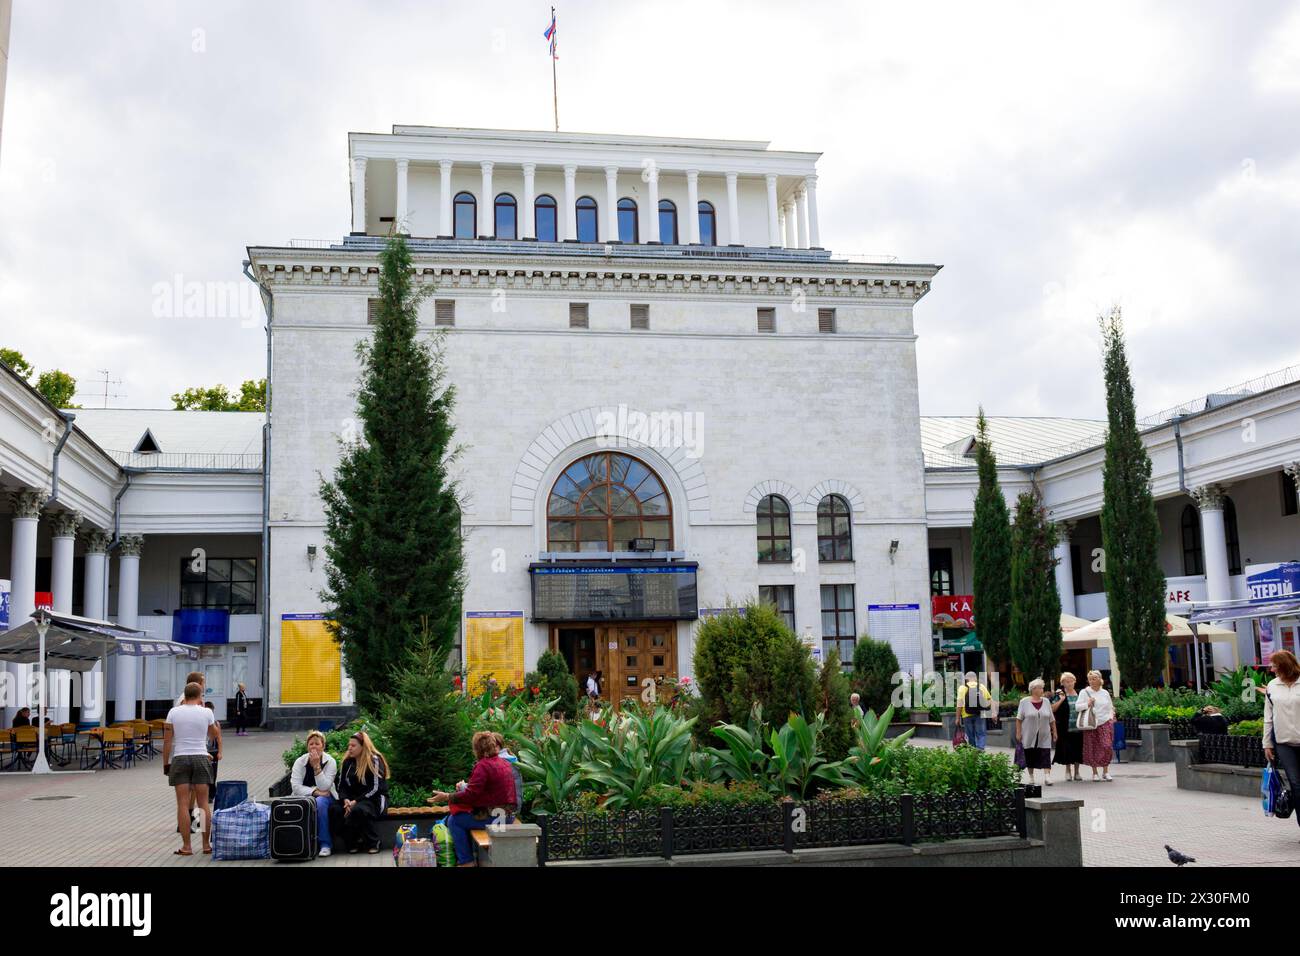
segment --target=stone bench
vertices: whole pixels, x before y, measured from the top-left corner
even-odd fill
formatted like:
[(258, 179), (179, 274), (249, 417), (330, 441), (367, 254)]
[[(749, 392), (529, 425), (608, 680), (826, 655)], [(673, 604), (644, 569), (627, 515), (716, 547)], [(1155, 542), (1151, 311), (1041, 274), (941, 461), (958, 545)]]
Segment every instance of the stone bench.
[(1196, 740), (1170, 741), (1175, 765), (1177, 787), (1180, 789), (1223, 794), (1259, 799), (1261, 794), (1262, 769), (1221, 764), (1201, 764), (1194, 762), (1200, 744)]
[(478, 866), (509, 867), (536, 867), (538, 858), (537, 842), (542, 830), (537, 824), (523, 823), (492, 825), (482, 829), (471, 831)]

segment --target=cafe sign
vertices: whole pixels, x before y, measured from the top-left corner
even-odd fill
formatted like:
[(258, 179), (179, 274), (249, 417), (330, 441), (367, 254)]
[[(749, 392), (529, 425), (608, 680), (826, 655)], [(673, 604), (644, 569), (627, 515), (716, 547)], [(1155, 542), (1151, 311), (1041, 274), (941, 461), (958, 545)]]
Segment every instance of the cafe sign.
[(975, 627), (975, 616), (973, 610), (973, 595), (944, 595), (932, 597), (932, 623), (941, 628), (954, 628), (971, 629)]

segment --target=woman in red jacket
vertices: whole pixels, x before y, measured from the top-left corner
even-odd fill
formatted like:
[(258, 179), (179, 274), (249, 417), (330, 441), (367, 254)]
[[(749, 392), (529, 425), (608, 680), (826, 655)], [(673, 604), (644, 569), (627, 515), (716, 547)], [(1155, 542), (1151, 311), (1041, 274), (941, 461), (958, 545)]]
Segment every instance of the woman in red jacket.
[(470, 830), (482, 829), (495, 822), (511, 822), (515, 800), (513, 771), (508, 761), (500, 757), (495, 735), (491, 732), (481, 731), (473, 735), (472, 747), (477, 760), (468, 783), (459, 782), (455, 793), (435, 792), (431, 798), (434, 804), (450, 801), (448, 827), (452, 835), (458, 866), (476, 866)]

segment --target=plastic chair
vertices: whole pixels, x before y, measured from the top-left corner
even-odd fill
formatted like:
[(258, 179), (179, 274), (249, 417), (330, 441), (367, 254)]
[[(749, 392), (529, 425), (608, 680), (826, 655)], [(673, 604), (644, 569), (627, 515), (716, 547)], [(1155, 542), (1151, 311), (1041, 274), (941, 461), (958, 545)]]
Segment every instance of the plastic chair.
[(11, 730), (4, 729), (0, 731), (0, 770), (8, 769), (15, 761), (14, 755), (15, 751)]
[(76, 723), (65, 723), (58, 726), (58, 735), (56, 742), (59, 749), (59, 762), (65, 764), (70, 762), (75, 753), (77, 732)]
[(26, 769), (30, 769), (35, 762), (39, 740), (38, 728), (30, 727), (19, 727), (12, 730), (14, 762), (11, 766), (20, 765)]
[(148, 722), (140, 720), (133, 722), (133, 741), (135, 753), (145, 760), (151, 760), (156, 754), (152, 739), (152, 729)]
[(129, 740), (125, 730), (118, 728), (110, 728), (103, 731), (102, 744), (102, 755), (103, 765), (116, 769), (132, 766), (134, 754), (133, 741)]

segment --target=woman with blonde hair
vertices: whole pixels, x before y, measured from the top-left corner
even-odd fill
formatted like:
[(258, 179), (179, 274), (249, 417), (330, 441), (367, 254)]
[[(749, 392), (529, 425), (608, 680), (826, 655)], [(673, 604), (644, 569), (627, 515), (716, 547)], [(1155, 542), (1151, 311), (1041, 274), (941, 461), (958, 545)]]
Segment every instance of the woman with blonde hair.
[[(1263, 736), (1264, 754), (1271, 764), (1275, 759), (1283, 771), (1293, 807), (1300, 803), (1300, 664), (1294, 654), (1284, 649), (1272, 653), (1270, 664), (1275, 676), (1268, 684), (1264, 715)], [(1300, 813), (1296, 820), (1300, 824)]]
[(1076, 688), (1077, 679), (1073, 673), (1065, 671), (1059, 677), (1060, 686), (1052, 696), (1052, 708), (1055, 714), (1057, 729), (1057, 747), (1053, 763), (1066, 767), (1066, 781), (1079, 780), (1083, 741), (1082, 735), (1078, 730), (1076, 721), (1078, 694)]
[(335, 759), (325, 751), (326, 737), (318, 730), (313, 730), (307, 735), (306, 752), (293, 763), (290, 775), (290, 788), (293, 796), (314, 798), (317, 808), (317, 828), (321, 857), (329, 857), (332, 852), (331, 820), (335, 815), (335, 798), (334, 787), (338, 769)]
[(1111, 696), (1103, 687), (1103, 679), (1099, 670), (1091, 670), (1088, 674), (1089, 687), (1080, 692), (1077, 703), (1077, 725), (1082, 732), (1083, 740), (1082, 754), (1084, 763), (1092, 769), (1094, 782), (1100, 780), (1108, 782), (1113, 779), (1108, 769), (1113, 757), (1113, 750), (1115, 710)]
[(455, 794), (442, 791), (433, 793), (431, 802), (437, 804), (450, 801), (448, 825), (453, 839), (458, 866), (476, 866), (470, 831), (485, 828), (493, 822), (512, 822), (516, 801), (514, 772), (510, 764), (500, 756), (499, 735), (489, 731), (479, 731), (472, 736), (472, 749), (477, 759), (468, 782), (459, 781)]
[(381, 841), (374, 822), (386, 813), (389, 769), (387, 762), (365, 731), (357, 731), (349, 740), (346, 756), (337, 778), (337, 788), (341, 803), (341, 826), (349, 852), (356, 853), (363, 847), (371, 854), (379, 852)]

